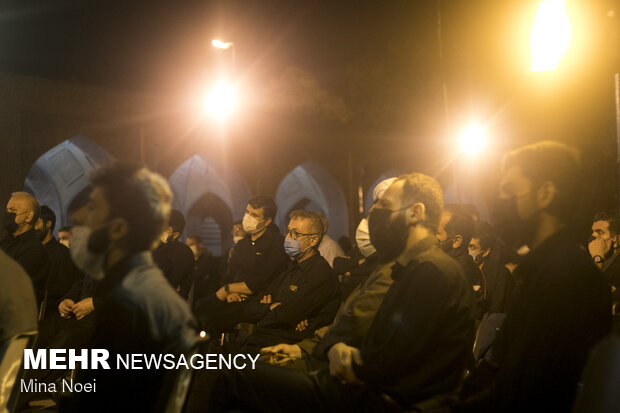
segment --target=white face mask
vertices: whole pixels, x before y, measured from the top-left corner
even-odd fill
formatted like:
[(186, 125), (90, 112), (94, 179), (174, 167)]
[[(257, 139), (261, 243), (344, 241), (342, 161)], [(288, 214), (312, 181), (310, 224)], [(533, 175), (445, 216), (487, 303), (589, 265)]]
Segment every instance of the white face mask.
[(368, 226), (368, 222), (367, 218), (363, 218), (358, 226), (356, 233), (356, 242), (359, 249), (362, 254), (366, 257), (371, 255), (376, 252), (376, 250), (370, 241), (369, 231)]
[(85, 275), (98, 280), (103, 278), (104, 274), (103, 269), (105, 254), (94, 253), (88, 250), (88, 242), (92, 231), (88, 227), (82, 226), (77, 226), (72, 228), (71, 233), (71, 256), (76, 266), (85, 273)]
[(249, 233), (252, 234), (258, 232), (264, 228), (259, 226), (260, 221), (254, 217), (246, 213), (244, 216), (242, 223), (244, 231)]
[(244, 238), (243, 236), (234, 236), (233, 238), (234, 244), (237, 244), (240, 240)]

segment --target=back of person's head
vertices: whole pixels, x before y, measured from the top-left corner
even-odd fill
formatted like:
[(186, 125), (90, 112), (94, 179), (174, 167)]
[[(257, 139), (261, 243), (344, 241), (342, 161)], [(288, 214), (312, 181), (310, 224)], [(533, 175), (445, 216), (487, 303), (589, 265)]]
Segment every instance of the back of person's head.
[(195, 244), (199, 245), (203, 245), (203, 242), (201, 237), (197, 235), (193, 235), (187, 238), (188, 243), (189, 241), (193, 241)]
[(459, 235), (462, 239), (459, 248), (467, 248), (471, 240), (472, 236), (474, 232), (474, 221), (470, 216), (462, 214), (454, 214), (446, 225), (445, 230), (448, 236), (448, 239), (452, 239)]
[(321, 241), (325, 233), (322, 220), (319, 214), (315, 212), (311, 211), (301, 210), (293, 210), (290, 214), (290, 220), (299, 219), (303, 219), (308, 220), (310, 225), (309, 228), (308, 233), (317, 235), (318, 241), (314, 248), (317, 248)]
[(471, 216), (474, 221), (478, 221), (479, 215), (479, 213), (477, 207), (473, 204), (460, 204), (461, 212), (462, 213), (466, 215)]
[(72, 228), (74, 227), (72, 226), (64, 226), (59, 229), (59, 232), (66, 232), (70, 233)]
[(448, 212), (451, 214), (467, 214), (463, 211), (462, 204), (450, 203), (444, 204), (443, 211)]
[(373, 190), (373, 203), (376, 203), (383, 195), (387, 189), (393, 182), (397, 180), (397, 178), (395, 177), (392, 177), (385, 179), (378, 183)]
[(327, 217), (322, 213), (320, 212), (316, 212), (316, 213), (320, 218), (322, 222), (323, 226), (324, 233), (326, 233), (328, 232), (329, 224)]
[(133, 252), (148, 250), (152, 247), (167, 225), (171, 209), (172, 193), (166, 180), (160, 175), (152, 172), (144, 167), (129, 163), (117, 163), (98, 170), (93, 174), (91, 180), (94, 187), (100, 187), (109, 206), (109, 219), (118, 217), (124, 219), (128, 227), (128, 233), (124, 241), (125, 247), (128, 251)]
[(262, 195), (258, 195), (249, 200), (248, 203), (252, 208), (258, 209), (263, 208), (263, 216), (265, 220), (270, 219), (273, 221), (277, 212), (277, 207), (274, 201), (270, 198)]
[(40, 216), (43, 221), (45, 226), (49, 221), (51, 223), (50, 226), (49, 230), (52, 231), (54, 230), (56, 222), (56, 215), (48, 206), (44, 205), (40, 207)]
[(493, 228), (488, 222), (484, 221), (476, 221), (474, 224), (474, 228), (472, 238), (480, 239), (480, 246), (483, 251), (489, 248), (493, 248), (496, 242), (497, 237)]
[(544, 141), (522, 147), (507, 154), (502, 161), (502, 171), (506, 171), (511, 168), (518, 167), (523, 175), (532, 183), (533, 192), (546, 182), (552, 182), (556, 192), (550, 205), (545, 210), (549, 215), (557, 217), (565, 223), (569, 222), (578, 209), (577, 206), (581, 201), (580, 197), (582, 188), (582, 178), (579, 153), (563, 144), (551, 141)]
[(184, 230), (185, 226), (185, 219), (183, 215), (180, 211), (176, 209), (172, 209), (170, 212), (170, 217), (168, 223), (169, 226), (172, 227), (174, 233), (182, 234)]
[(437, 232), (443, 206), (443, 193), (440, 185), (436, 180), (426, 175), (419, 173), (410, 173), (412, 174), (402, 175), (397, 180), (403, 180), (403, 193), (402, 206), (411, 205), (415, 203), (422, 203), (425, 207), (426, 220), (422, 224), (433, 233)]
[(610, 235), (615, 236), (620, 234), (620, 219), (616, 213), (599, 212), (594, 215), (593, 223), (600, 221), (608, 222)]

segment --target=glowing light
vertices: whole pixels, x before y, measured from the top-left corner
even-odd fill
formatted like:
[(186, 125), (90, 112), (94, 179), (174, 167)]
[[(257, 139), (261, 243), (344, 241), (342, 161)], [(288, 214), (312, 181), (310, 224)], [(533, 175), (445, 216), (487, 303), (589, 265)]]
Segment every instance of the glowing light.
[(227, 49), (233, 46), (235, 44), (232, 42), (228, 42), (215, 39), (211, 41), (211, 43), (213, 47), (215, 47), (221, 49)]
[(199, 335), (200, 335), (201, 338), (205, 338), (207, 334), (205, 331), (200, 331)]
[(485, 144), (486, 138), (486, 134), (484, 129), (479, 125), (471, 125), (465, 129), (460, 138), (460, 142), (461, 150), (466, 153), (470, 155), (480, 152), (483, 148)]
[(536, 18), (531, 33), (530, 41), (531, 49), (531, 69), (533, 72), (554, 70), (557, 66), (568, 50), (572, 39), (572, 29), (569, 17), (565, 7), (565, 0), (543, 0), (538, 7)]
[(205, 108), (206, 114), (216, 118), (223, 119), (228, 118), (237, 106), (237, 94), (235, 88), (225, 83), (220, 83), (212, 89), (206, 98), (205, 103)]

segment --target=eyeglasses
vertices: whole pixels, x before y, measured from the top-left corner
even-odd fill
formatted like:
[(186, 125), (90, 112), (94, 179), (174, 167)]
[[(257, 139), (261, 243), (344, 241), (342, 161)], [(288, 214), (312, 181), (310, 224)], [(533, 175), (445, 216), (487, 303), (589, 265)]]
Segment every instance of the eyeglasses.
[(291, 235), (291, 238), (296, 239), (300, 237), (301, 236), (309, 236), (318, 235), (315, 233), (301, 233), (296, 231), (296, 230), (289, 228), (287, 228), (285, 232), (285, 236)]

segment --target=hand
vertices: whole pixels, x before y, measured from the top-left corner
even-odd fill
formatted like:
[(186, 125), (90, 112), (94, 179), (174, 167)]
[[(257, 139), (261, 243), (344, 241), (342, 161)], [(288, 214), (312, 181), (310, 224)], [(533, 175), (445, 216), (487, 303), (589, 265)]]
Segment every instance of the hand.
[(271, 295), (265, 295), (260, 301), (260, 303), (265, 304), (271, 304), (271, 300), (272, 301)]
[(73, 312), (78, 320), (82, 319), (93, 311), (94, 307), (92, 297), (90, 297), (80, 301), (73, 306)]
[(216, 298), (220, 300), (221, 301), (225, 301), (227, 297), (228, 293), (226, 291), (224, 286), (223, 286), (217, 290), (216, 294)]
[(70, 318), (73, 313), (72, 314), (72, 309), (75, 304), (74, 300), (69, 299), (65, 299), (60, 303), (58, 307), (60, 315), (64, 318)]
[(289, 361), (295, 359), (302, 359), (302, 353), (301, 349), (298, 345), (280, 344), (277, 345), (263, 348), (259, 351), (262, 355), (273, 354), (278, 354), (280, 357), (280, 359), (286, 359)]
[(330, 375), (338, 378), (343, 382), (353, 384), (363, 384), (355, 375), (353, 369), (353, 362), (359, 365), (363, 364), (359, 350), (340, 342), (331, 347), (328, 353)]
[(611, 248), (611, 240), (606, 240), (602, 238), (596, 238), (590, 242), (588, 246), (589, 254), (590, 252), (591, 257), (600, 256), (604, 258)]
[(307, 319), (302, 321), (296, 326), (295, 331), (301, 332), (305, 330), (308, 326), (308, 321)]
[(270, 310), (274, 310), (276, 308), (280, 305), (282, 304), (279, 302), (278, 302), (271, 304), (270, 309)]
[(228, 303), (233, 302), (239, 302), (244, 301), (244, 299), (248, 296), (245, 296), (239, 293), (228, 293), (227, 297), (226, 295), (226, 300)]

